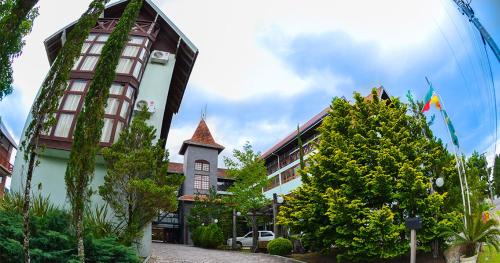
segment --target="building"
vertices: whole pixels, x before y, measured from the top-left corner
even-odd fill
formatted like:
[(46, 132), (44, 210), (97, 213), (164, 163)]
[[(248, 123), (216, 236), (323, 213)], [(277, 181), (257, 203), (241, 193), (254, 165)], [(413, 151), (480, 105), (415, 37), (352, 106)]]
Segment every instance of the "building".
[[(151, 0), (145, 0), (137, 20), (130, 33), (130, 37), (116, 68), (117, 73), (114, 84), (110, 88), (110, 94), (105, 112), (101, 141), (101, 147), (109, 146), (118, 139), (120, 131), (129, 124), (135, 110), (140, 105), (147, 105), (152, 115), (148, 123), (156, 128), (156, 138), (167, 138), (173, 114), (178, 112), (188, 80), (199, 51), (193, 44)], [(36, 167), (32, 182), (34, 194), (49, 196), (52, 203), (63, 208), (68, 208), (64, 176), (72, 143), (72, 137), (77, 117), (83, 105), (83, 101), (94, 74), (95, 67), (102, 49), (110, 34), (114, 29), (129, 0), (121, 0), (108, 5), (84, 43), (81, 53), (70, 74), (70, 79), (56, 115), (57, 123), (47, 134), (41, 136), (40, 142), (46, 148), (39, 156), (40, 165)], [(65, 41), (65, 37), (76, 23), (72, 23), (53, 34), (44, 43), (50, 65), (54, 62)], [(12, 180), (12, 191), (21, 191), (25, 180), (23, 154), (21, 151), (16, 157)], [(93, 182), (89, 185), (94, 191), (103, 183), (106, 172), (103, 156), (97, 156)], [(145, 232), (139, 251), (142, 257), (150, 254), (151, 228)], [(102, 200), (97, 193), (91, 197), (92, 204), (103, 204)]]
[(0, 118), (0, 198), (4, 196), (6, 182), (8, 177), (12, 174), (13, 170), (13, 166), (10, 162), (11, 156), (14, 149), (17, 149), (17, 146), (14, 140), (5, 127)]
[(169, 162), (169, 173), (183, 174), (185, 179), (178, 195), (179, 205), (177, 213), (162, 213), (153, 224), (153, 227), (163, 241), (178, 243), (192, 244), (191, 235), (187, 223), (187, 219), (196, 197), (202, 198), (208, 194), (210, 188), (217, 189), (217, 194), (228, 194), (227, 189), (234, 181), (226, 177), (225, 169), (218, 168), (218, 156), (225, 148), (215, 141), (204, 119), (201, 119), (191, 139), (184, 141), (179, 152), (184, 158), (184, 163)]
[[(318, 141), (320, 133), (316, 130), (321, 124), (323, 120), (328, 114), (330, 108), (327, 107), (309, 120), (303, 125), (299, 127), (299, 131), (295, 130), (283, 139), (266, 151), (261, 155), (265, 162), (270, 180), (270, 184), (263, 190), (266, 197), (272, 199), (274, 193), (281, 195), (287, 195), (294, 189), (301, 185), (301, 178), (297, 172), (300, 167), (298, 138), (297, 134), (300, 133), (300, 137), (302, 141), (305, 161), (314, 151), (314, 144)], [(389, 96), (382, 86), (377, 89), (378, 97), (385, 100), (389, 99)], [(371, 101), (372, 97), (371, 93), (364, 98)]]

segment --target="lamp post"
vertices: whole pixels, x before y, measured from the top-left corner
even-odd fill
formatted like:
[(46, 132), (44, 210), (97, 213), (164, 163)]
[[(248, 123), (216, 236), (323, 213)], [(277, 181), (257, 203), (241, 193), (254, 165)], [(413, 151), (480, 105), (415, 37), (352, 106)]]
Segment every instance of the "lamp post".
[(279, 233), (278, 229), (277, 220), (276, 221), (278, 210), (278, 206), (283, 203), (284, 199), (282, 196), (278, 196), (277, 193), (273, 193), (273, 200), (272, 204), (273, 214), (273, 231), (276, 237), (279, 237)]
[(237, 232), (236, 230), (237, 216), (240, 216), (241, 214), (241, 213), (236, 211), (236, 209), (233, 209), (233, 219), (232, 240), (232, 249), (235, 250), (236, 250), (237, 244)]

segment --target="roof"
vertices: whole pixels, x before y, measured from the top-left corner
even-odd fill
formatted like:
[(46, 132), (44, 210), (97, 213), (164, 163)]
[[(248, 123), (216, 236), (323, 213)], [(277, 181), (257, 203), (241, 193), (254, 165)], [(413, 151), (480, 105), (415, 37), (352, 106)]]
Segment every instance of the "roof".
[(184, 154), (186, 150), (188, 145), (192, 145), (204, 147), (209, 148), (217, 149), (219, 153), (224, 149), (224, 147), (216, 142), (211, 134), (209, 129), (204, 119), (201, 119), (191, 139), (184, 141), (179, 152), (179, 154), (183, 155)]
[[(182, 163), (170, 162), (169, 163), (168, 172), (170, 173), (183, 174), (184, 172)], [(231, 178), (227, 178), (226, 169), (222, 168), (217, 168), (217, 177), (220, 178), (225, 179), (229, 179)]]
[(183, 165), (182, 163), (170, 162), (169, 163), (168, 172), (170, 173), (183, 174)]
[[(298, 128), (301, 134), (310, 129), (314, 127), (323, 120), (323, 119), (328, 113), (331, 107), (327, 107), (313, 117), (309, 120), (303, 125)], [(297, 129), (269, 149), (260, 156), (265, 159), (288, 144), (292, 141), (297, 137)], [(380, 86), (377, 90), (377, 94), (379, 98), (385, 99), (389, 99), (389, 97), (383, 86)], [(372, 100), (373, 96), (371, 92), (364, 98), (367, 100)]]
[[(0, 131), (1, 135), (2, 135), (10, 142), (13, 147), (17, 149), (17, 145), (15, 141), (8, 131), (6, 127), (4, 125), (0, 117)], [(0, 137), (1, 138), (3, 136), (0, 136)]]
[(205, 195), (201, 195), (202, 194), (198, 195), (183, 195), (178, 198), (179, 201), (196, 201), (196, 197), (197, 197), (201, 200), (207, 199), (207, 196)]
[[(298, 128), (301, 134), (310, 129), (316, 126), (328, 113), (330, 109), (331, 108), (327, 107), (313, 117), (304, 124)], [(265, 159), (266, 158), (273, 153), (285, 146), (290, 142), (297, 137), (297, 130), (295, 130), (283, 139), (269, 149), (260, 156)]]

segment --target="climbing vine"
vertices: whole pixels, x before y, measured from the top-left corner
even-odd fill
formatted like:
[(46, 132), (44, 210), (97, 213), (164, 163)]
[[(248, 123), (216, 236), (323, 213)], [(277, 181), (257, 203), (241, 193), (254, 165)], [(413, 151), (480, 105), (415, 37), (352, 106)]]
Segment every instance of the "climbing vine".
[(65, 179), (68, 195), (76, 227), (76, 234), (78, 242), (78, 255), (81, 261), (84, 262), (83, 225), (83, 216), (84, 208), (89, 196), (88, 185), (92, 179), (95, 166), (95, 158), (98, 150), (103, 124), (104, 110), (109, 94), (109, 88), (112, 84), (116, 75), (115, 69), (118, 64), (120, 56), (125, 45), (128, 40), (129, 34), (138, 16), (143, 0), (131, 0), (125, 9), (116, 27), (110, 36), (103, 48), (102, 53), (97, 63), (95, 74), (84, 103), (84, 107), (78, 117), (74, 135), (74, 140), (70, 155), (70, 159), (66, 170)]
[(37, 154), (39, 137), (41, 133), (45, 132), (55, 125), (55, 119), (54, 115), (59, 105), (59, 100), (67, 86), (66, 84), (69, 78), (69, 74), (76, 59), (79, 57), (82, 46), (89, 33), (91, 28), (95, 25), (106, 4), (109, 0), (94, 0), (69, 33), (66, 41), (53, 64), (43, 84), (31, 110), (31, 120), (26, 129), (21, 147), (24, 152), (24, 158), (28, 163), (24, 194), (23, 219), (24, 230), (23, 228), (24, 239), (23, 244), (25, 256), (25, 262), (29, 262), (30, 258), (29, 253), (29, 215), (31, 184)]

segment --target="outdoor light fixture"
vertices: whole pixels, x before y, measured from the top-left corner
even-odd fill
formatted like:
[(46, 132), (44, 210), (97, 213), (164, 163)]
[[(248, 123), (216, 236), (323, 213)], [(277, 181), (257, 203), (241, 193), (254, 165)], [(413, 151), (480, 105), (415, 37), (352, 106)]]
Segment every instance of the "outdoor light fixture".
[(435, 182), (437, 187), (442, 187), (444, 184), (444, 179), (442, 177), (438, 177)]
[(214, 219), (214, 223), (217, 224), (218, 223), (218, 219)]
[(237, 216), (241, 216), (241, 212), (237, 212), (236, 214)]
[(284, 198), (282, 196), (278, 196), (277, 198), (277, 202), (280, 204), (282, 204), (284, 202)]

